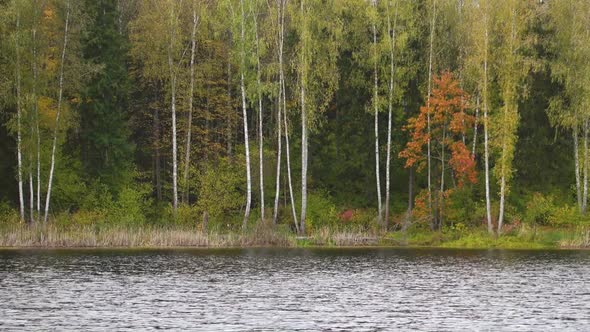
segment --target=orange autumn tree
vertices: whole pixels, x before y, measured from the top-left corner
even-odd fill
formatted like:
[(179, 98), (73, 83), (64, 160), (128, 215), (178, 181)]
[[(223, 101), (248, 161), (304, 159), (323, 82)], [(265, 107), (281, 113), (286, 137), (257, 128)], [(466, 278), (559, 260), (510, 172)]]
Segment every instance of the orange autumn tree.
[(445, 176), (450, 176), (454, 178), (453, 184), (461, 188), (467, 182), (476, 183), (476, 177), (475, 160), (465, 143), (466, 132), (473, 126), (474, 117), (466, 112), (469, 96), (459, 87), (459, 83), (450, 72), (446, 71), (439, 76), (433, 78), (434, 85), (428, 106), (422, 106), (418, 115), (408, 120), (405, 130), (410, 131), (410, 138), (405, 149), (400, 152), (399, 156), (406, 159), (406, 168), (416, 165), (420, 171), (426, 164), (426, 151), (429, 140), (431, 147), (431, 159), (436, 160), (433, 164), (433, 188), (437, 188), (435, 194), (430, 193), (427, 198), (432, 201), (426, 206), (431, 206), (433, 210), (428, 212), (431, 218), (431, 225), (433, 229), (440, 229), (443, 221), (443, 214), (444, 198), (451, 192), (445, 188)]

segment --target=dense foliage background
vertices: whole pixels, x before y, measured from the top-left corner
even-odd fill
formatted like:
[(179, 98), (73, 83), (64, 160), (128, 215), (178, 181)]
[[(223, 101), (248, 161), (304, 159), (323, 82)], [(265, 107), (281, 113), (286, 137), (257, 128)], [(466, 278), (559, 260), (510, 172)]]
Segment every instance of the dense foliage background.
[[(260, 218), (263, 185), (265, 219), (272, 220), (276, 210), (278, 222), (298, 229), (304, 222), (308, 233), (322, 226), (354, 225), (364, 229), (415, 227), (485, 227), (487, 219), (496, 230), (500, 218), (505, 224), (566, 225), (586, 223), (590, 86), (590, 4), (585, 0), (193, 0), (4, 0), (0, 2), (0, 209), (3, 222), (42, 223), (47, 203), (50, 222), (73, 224), (176, 225), (202, 225), (207, 222), (221, 229), (238, 229), (244, 219), (254, 225)], [(486, 208), (485, 144), (489, 143), (489, 208)], [(282, 169), (277, 178), (277, 159)], [(253, 203), (247, 202), (249, 187)]]

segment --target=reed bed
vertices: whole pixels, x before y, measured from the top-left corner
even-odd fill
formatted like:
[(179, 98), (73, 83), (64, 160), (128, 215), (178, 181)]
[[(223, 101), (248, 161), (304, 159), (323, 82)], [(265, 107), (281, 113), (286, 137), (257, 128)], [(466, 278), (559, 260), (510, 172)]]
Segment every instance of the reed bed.
[(0, 247), (58, 248), (75, 247), (202, 247), (216, 248), (268, 246), (290, 247), (296, 245), (295, 237), (272, 229), (264, 230), (256, 229), (244, 232), (228, 233), (210, 233), (195, 229), (173, 229), (152, 227), (136, 228), (128, 228), (116, 227), (102, 228), (84, 227), (73, 229), (60, 229), (51, 225), (34, 227), (23, 225), (0, 228)]

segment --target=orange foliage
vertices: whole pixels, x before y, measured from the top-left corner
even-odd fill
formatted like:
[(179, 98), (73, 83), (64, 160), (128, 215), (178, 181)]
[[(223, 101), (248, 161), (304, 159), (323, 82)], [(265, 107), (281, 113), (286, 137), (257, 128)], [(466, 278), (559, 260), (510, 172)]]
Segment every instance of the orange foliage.
[[(399, 156), (406, 159), (406, 167), (417, 165), (419, 170), (425, 166), (426, 155), (425, 151), (429, 138), (431, 142), (431, 151), (434, 155), (442, 151), (446, 154), (450, 151), (451, 156), (447, 161), (459, 183), (459, 187), (463, 185), (465, 180), (474, 183), (476, 179), (475, 160), (461, 139), (472, 126), (475, 118), (467, 112), (469, 96), (459, 87), (459, 83), (450, 72), (446, 71), (439, 76), (433, 78), (434, 87), (428, 104), (421, 107), (418, 115), (408, 120), (405, 130), (410, 131), (410, 138), (404, 150), (400, 152)], [(430, 135), (428, 131), (428, 117), (430, 117)], [(442, 155), (437, 157), (442, 159)]]

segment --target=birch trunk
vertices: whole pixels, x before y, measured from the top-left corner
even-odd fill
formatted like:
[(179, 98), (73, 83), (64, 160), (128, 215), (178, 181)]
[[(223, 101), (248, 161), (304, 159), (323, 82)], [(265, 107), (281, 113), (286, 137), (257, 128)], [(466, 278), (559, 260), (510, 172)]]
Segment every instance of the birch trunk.
[(580, 170), (579, 157), (579, 150), (578, 125), (576, 124), (573, 129), (574, 152), (575, 168), (576, 190), (576, 194), (579, 210), (582, 214), (584, 212), (584, 208), (583, 201), (581, 186)]
[(389, 88), (388, 123), (387, 140), (386, 163), (386, 184), (385, 207), (385, 230), (387, 230), (389, 226), (390, 200), (390, 184), (391, 144), (392, 122), (393, 97), (394, 87), (394, 80), (395, 66), (394, 61), (395, 41), (395, 37), (397, 25), (397, 0), (396, 3), (395, 14), (393, 27), (391, 26), (390, 11), (389, 12), (390, 4), (390, 0), (388, 0), (388, 9), (387, 13), (388, 29), (388, 33), (390, 36), (390, 77)]
[(479, 117), (480, 103), (479, 96), (477, 97), (476, 106), (476, 110), (474, 122), (474, 132), (472, 146), (472, 155), (474, 159), (476, 155), (476, 146), (478, 135), (478, 125)]
[[(302, 190), (301, 205), (301, 213), (300, 230), (301, 234), (305, 234), (306, 209), (307, 203), (307, 151), (308, 147), (307, 142), (307, 118), (305, 100), (305, 89), (307, 76), (306, 59), (305, 61), (306, 44), (305, 37), (302, 38), (301, 53), (301, 90), (300, 94), (301, 102), (302, 138), (302, 185), (301, 192)], [(308, 33), (304, 30), (307, 29), (305, 20), (306, 20), (304, 9), (304, 0), (302, 0), (300, 9), (301, 11), (301, 15), (304, 21), (303, 24), (304, 33)]]
[[(231, 82), (232, 78), (231, 65), (231, 53), (230, 55), (232, 45), (231, 44), (231, 36), (230, 34), (228, 49), (228, 56), (227, 71), (228, 105), (228, 109), (232, 110), (232, 101)], [(230, 117), (227, 122), (227, 152), (229, 157), (231, 158), (233, 154), (232, 143), (232, 123), (233, 121)]]
[(294, 222), (297, 230), (299, 229), (297, 218), (294, 196), (292, 181), (291, 169), (290, 156), (290, 143), (289, 138), (288, 123), (286, 105), (286, 91), (284, 79), (284, 74), (281, 74), (281, 85), (283, 92), (283, 104), (282, 102), (283, 107), (285, 139), (286, 147), (286, 152), (287, 170), (289, 191), (291, 206), (291, 210)]
[[(30, 219), (30, 224), (34, 223), (34, 194), (33, 175), (34, 170), (33, 169), (33, 154), (31, 151), (30, 155), (29, 166), (29, 181), (30, 213), (29, 217)], [(33, 134), (33, 131), (30, 132)]]
[(178, 168), (177, 145), (176, 107), (176, 76), (173, 57), (173, 47), (175, 40), (174, 24), (175, 18), (175, 13), (173, 7), (171, 10), (171, 18), (170, 37), (168, 53), (168, 60), (170, 80), (171, 90), (171, 107), (172, 129), (172, 156), (173, 172), (172, 176), (173, 184), (173, 204), (174, 218), (177, 214), (178, 204)]
[(256, 49), (257, 71), (257, 75), (258, 109), (259, 107), (258, 116), (258, 127), (259, 149), (259, 175), (260, 197), (260, 206), (261, 222), (264, 222), (265, 217), (264, 212), (265, 205), (264, 200), (264, 155), (263, 132), (263, 113), (262, 94), (261, 73), (260, 56), (259, 49), (260, 51), (259, 42), (258, 27), (256, 13), (254, 13), (255, 35)]
[(441, 144), (441, 179), (439, 195), (438, 215), (437, 226), (440, 231), (444, 221), (443, 217), (444, 209), (444, 198), (445, 176), (445, 169), (446, 171), (445, 162), (445, 150), (446, 130), (446, 126), (443, 126), (443, 130)]
[(20, 12), (17, 4), (16, 9), (16, 21), (15, 44), (15, 50), (16, 64), (15, 68), (16, 84), (16, 88), (17, 128), (17, 158), (18, 188), (19, 202), (20, 218), (21, 222), (25, 222), (25, 215), (24, 211), (25, 205), (24, 201), (23, 184), (22, 150), (22, 132), (21, 123), (22, 119), (21, 91), (21, 82), (19, 42), (20, 24)]
[(50, 204), (53, 177), (55, 168), (57, 143), (59, 130), (59, 123), (62, 104), (63, 94), (64, 71), (66, 50), (67, 48), (70, 13), (70, 3), (68, 0), (67, 4), (67, 8), (64, 35), (64, 43), (61, 55), (61, 59), (59, 77), (59, 84), (58, 101), (52, 147), (50, 167), (50, 171), (48, 179), (48, 187), (46, 197), (44, 219), (44, 223), (47, 223)]
[(249, 218), (251, 205), (251, 177), (249, 144), (248, 131), (248, 122), (246, 104), (245, 79), (244, 80), (245, 64), (245, 23), (244, 4), (244, 0), (240, 0), (241, 10), (241, 49), (242, 47), (241, 62), (240, 84), (242, 103), (242, 110), (244, 134), (245, 153), (246, 161), (246, 169), (247, 191), (246, 204), (242, 228), (245, 229)]
[(37, 88), (38, 75), (37, 58), (37, 19), (36, 12), (37, 2), (33, 1), (34, 13), (34, 20), (32, 32), (33, 45), (33, 96), (35, 120), (36, 146), (36, 161), (37, 183), (36, 197), (37, 203), (36, 209), (37, 215), (37, 223), (41, 217), (41, 167), (40, 154), (41, 146), (40, 141), (39, 118)]
[(584, 160), (583, 169), (583, 190), (582, 209), (582, 213), (585, 214), (587, 210), (588, 196), (588, 171), (589, 165), (588, 146), (588, 142), (589, 124), (588, 119), (584, 119), (584, 135), (583, 148), (584, 152), (583, 156)]
[(484, 18), (485, 22), (484, 51), (484, 66), (483, 89), (483, 100), (484, 122), (484, 157), (485, 179), (486, 207), (487, 224), (488, 232), (492, 235), (493, 229), (491, 211), (490, 181), (489, 158), (489, 138), (488, 99), (488, 47), (489, 43), (488, 22), (487, 11), (486, 13)]
[(286, 103), (286, 92), (285, 77), (283, 65), (284, 39), (284, 13), (286, 1), (281, 1), (282, 10), (281, 8), (280, 27), (280, 41), (279, 45), (280, 57), (279, 61), (280, 65), (279, 69), (280, 79), (280, 87), (282, 99), (282, 111), (284, 123), (284, 128), (286, 148), (287, 176), (292, 215), (294, 224), (297, 232), (299, 233), (299, 225), (296, 210), (294, 192), (292, 182), (292, 177), (290, 157), (290, 145), (288, 121)]
[(427, 103), (427, 107), (428, 111), (427, 116), (427, 131), (428, 135), (427, 146), (427, 179), (429, 202), (429, 210), (432, 215), (432, 195), (431, 172), (431, 143), (430, 134), (431, 130), (430, 109), (430, 100), (432, 85), (433, 54), (433, 48), (435, 31), (436, 17), (436, 1), (438, 0), (433, 0), (432, 5), (433, 10), (430, 31), (429, 59), (428, 80)]
[[(383, 226), (382, 217), (383, 217), (382, 210), (382, 199), (380, 177), (380, 166), (379, 147), (378, 108), (378, 69), (377, 65), (378, 59), (377, 38), (376, 26), (374, 22), (372, 26), (373, 34), (374, 58), (374, 93), (373, 97), (374, 111), (374, 124), (375, 146), (375, 167), (376, 181), (378, 209), (378, 223)], [(373, 7), (376, 7), (376, 0), (372, 0)]]
[(194, 82), (195, 80), (194, 75), (195, 67), (194, 69), (196, 46), (196, 31), (199, 19), (197, 15), (195, 1), (193, 1), (193, 24), (191, 34), (191, 47), (190, 70), (190, 83), (189, 87), (190, 91), (189, 96), (189, 108), (187, 124), (187, 131), (184, 166), (183, 186), (184, 192), (184, 202), (189, 204), (189, 185), (188, 181), (189, 175), (191, 145), (192, 125), (193, 102), (194, 94)]

